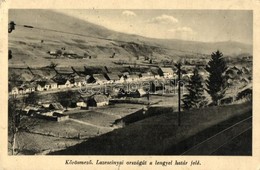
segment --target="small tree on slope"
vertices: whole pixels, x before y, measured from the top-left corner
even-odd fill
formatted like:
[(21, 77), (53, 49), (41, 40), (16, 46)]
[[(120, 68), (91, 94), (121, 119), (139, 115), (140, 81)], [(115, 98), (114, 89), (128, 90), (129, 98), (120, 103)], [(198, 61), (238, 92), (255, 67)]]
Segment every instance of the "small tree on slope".
[(188, 91), (188, 93), (184, 95), (183, 102), (183, 109), (185, 110), (189, 110), (193, 108), (200, 108), (206, 105), (206, 99), (204, 95), (204, 90), (202, 82), (203, 82), (203, 78), (201, 76), (198, 71), (198, 68), (195, 68), (193, 72), (193, 74), (187, 84), (186, 87)]

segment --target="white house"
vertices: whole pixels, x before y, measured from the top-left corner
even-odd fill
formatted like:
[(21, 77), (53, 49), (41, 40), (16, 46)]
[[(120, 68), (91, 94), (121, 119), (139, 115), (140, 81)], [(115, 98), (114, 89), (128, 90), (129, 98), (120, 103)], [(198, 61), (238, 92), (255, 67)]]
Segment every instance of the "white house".
[(61, 80), (59, 80), (57, 81), (58, 89), (61, 89), (71, 87), (71, 82), (69, 80), (63, 79)]
[(77, 87), (81, 87), (86, 85), (87, 83), (86, 78), (84, 77), (77, 77), (75, 78), (74, 79), (74, 85)]
[(17, 87), (13, 87), (11, 90), (11, 94), (14, 95), (18, 95), (19, 93), (19, 89)]

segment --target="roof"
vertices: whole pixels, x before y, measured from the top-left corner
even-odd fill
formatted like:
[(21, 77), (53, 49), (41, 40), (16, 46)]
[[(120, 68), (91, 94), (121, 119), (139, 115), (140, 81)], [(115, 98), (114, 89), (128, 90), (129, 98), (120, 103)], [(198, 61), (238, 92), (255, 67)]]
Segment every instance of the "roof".
[(119, 78), (119, 76), (117, 74), (107, 73), (107, 75), (110, 81), (111, 80), (118, 80)]
[(73, 74), (74, 72), (75, 71), (70, 68), (68, 68), (56, 67), (55, 70), (60, 74)]
[(63, 110), (64, 109), (62, 105), (59, 103), (51, 103), (50, 106), (51, 106), (56, 110)]
[(159, 68), (161, 69), (163, 73), (172, 73), (173, 75), (174, 72), (172, 68), (167, 68), (161, 67), (163, 68)]
[(65, 85), (68, 80), (66, 79), (60, 79), (55, 81), (58, 83), (56, 84), (61, 85)]
[(82, 82), (87, 80), (86, 77), (75, 77), (74, 80), (74, 82)]
[(46, 81), (38, 81), (37, 84), (42, 87), (44, 87), (46, 85)]
[(146, 93), (146, 91), (144, 89), (140, 88), (141, 89), (137, 89), (137, 92), (141, 95), (145, 95)]
[(50, 79), (51, 80), (47, 80), (46, 83), (47, 84), (56, 84), (56, 82)]
[(143, 77), (150, 77), (154, 75), (150, 72), (146, 72), (148, 73), (142, 73), (140, 74), (142, 78)]
[(96, 80), (104, 81), (108, 81), (107, 80), (104, 76), (103, 74), (93, 74), (93, 78)]
[(136, 78), (135, 79), (139, 78), (139, 76), (134, 74), (133, 75), (129, 75), (131, 79), (132, 78)]
[(26, 89), (27, 88), (35, 88), (36, 87), (36, 83), (24, 83), (26, 84), (22, 84), (21, 87)]
[(35, 110), (35, 111), (40, 109), (42, 107), (38, 105), (29, 105), (25, 107), (24, 110), (25, 111), (29, 112), (27, 111), (31, 110)]
[(97, 95), (93, 96), (93, 99), (98, 103), (108, 101), (108, 100), (107, 96), (103, 95)]
[(85, 73), (85, 68), (83, 67), (72, 67), (76, 72), (81, 73)]

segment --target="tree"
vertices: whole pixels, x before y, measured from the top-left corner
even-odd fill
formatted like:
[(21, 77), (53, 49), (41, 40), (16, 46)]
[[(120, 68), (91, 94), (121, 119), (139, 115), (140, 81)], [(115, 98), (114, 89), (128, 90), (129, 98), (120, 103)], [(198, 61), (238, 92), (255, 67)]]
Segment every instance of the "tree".
[(40, 98), (38, 93), (36, 92), (32, 92), (32, 94), (31, 92), (25, 100), (25, 103), (26, 105), (31, 104), (37, 104), (37, 102), (38, 102)]
[(13, 96), (11, 96), (8, 100), (8, 141), (10, 145), (9, 149), (11, 150), (11, 154), (14, 155), (15, 155), (22, 151), (23, 149), (21, 146), (17, 146), (17, 134), (22, 131), (26, 131), (37, 124), (37, 121), (30, 121), (32, 122), (23, 121), (25, 116), (25, 115), (21, 114), (23, 109), (26, 105), (27, 98), (25, 98), (17, 99), (15, 95)]
[(66, 109), (67, 111), (67, 108), (71, 106), (75, 97), (75, 93), (70, 90), (67, 91), (58, 93), (56, 93), (57, 102), (60, 102)]
[(20, 115), (18, 110), (17, 109), (17, 99), (14, 97), (13, 97), (9, 99), (8, 104), (8, 138), (9, 136), (8, 141), (9, 142), (11, 146), (12, 154), (13, 156), (15, 153), (15, 147), (16, 139), (16, 135), (18, 131), (19, 123), (19, 117)]
[(208, 70), (209, 76), (207, 81), (207, 91), (211, 97), (212, 99), (212, 104), (215, 105), (219, 105), (219, 103), (220, 99), (224, 97), (227, 85), (226, 79), (224, 74), (227, 69), (227, 66), (222, 54), (219, 50), (217, 51), (212, 53), (211, 55), (211, 59), (206, 67), (207, 72)]
[(12, 59), (12, 51), (10, 50), (8, 50), (8, 60), (11, 59)]
[(193, 74), (189, 80), (187, 85), (186, 86), (188, 93), (184, 95), (182, 101), (183, 101), (183, 105), (182, 106), (184, 110), (189, 110), (193, 108), (200, 108), (206, 105), (206, 99), (204, 95), (204, 90), (203, 83), (202, 85), (203, 80), (202, 76), (199, 74), (197, 66), (193, 71)]

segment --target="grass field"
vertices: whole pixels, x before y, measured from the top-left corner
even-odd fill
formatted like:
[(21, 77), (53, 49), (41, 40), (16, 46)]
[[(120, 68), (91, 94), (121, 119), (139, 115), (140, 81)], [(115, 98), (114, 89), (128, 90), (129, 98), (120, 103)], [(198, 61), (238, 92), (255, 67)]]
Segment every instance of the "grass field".
[(20, 150), (20, 152), (19, 154), (27, 155), (38, 154), (45, 151), (45, 152), (52, 151), (56, 150), (63, 149), (76, 144), (82, 142), (82, 140), (68, 139), (60, 138), (56, 137), (39, 135), (26, 132), (19, 132), (17, 136), (17, 141), (18, 141), (17, 145)]
[(29, 131), (33, 133), (37, 133), (40, 134), (53, 136), (57, 137), (70, 138), (78, 138), (79, 134), (81, 136), (90, 137), (95, 136), (99, 133), (103, 133), (97, 128), (92, 126), (86, 125), (81, 124), (70, 120), (67, 120), (62, 122), (58, 122), (40, 119), (34, 118), (30, 118), (26, 121), (30, 122), (31, 121), (35, 121), (35, 119), (37, 119), (37, 123), (35, 123), (35, 125), (29, 128)]
[(120, 118), (135, 112), (141, 109), (142, 107), (143, 109), (143, 105), (137, 104), (114, 104), (116, 105), (111, 105), (104, 107), (102, 107), (95, 109), (95, 111), (111, 115), (115, 116), (116, 118)]
[(249, 102), (244, 104), (215, 107), (211, 107), (203, 109), (182, 112), (181, 122), (181, 126), (178, 126), (177, 121), (177, 113), (170, 113), (162, 114), (158, 116), (154, 116), (129, 125), (124, 128), (115, 130), (109, 133), (90, 139), (87, 141), (62, 151), (52, 153), (55, 154), (70, 154), (81, 155), (88, 154), (123, 155), (159, 155), (164, 153), (172, 146), (191, 136), (231, 118), (252, 112), (252, 106)]

